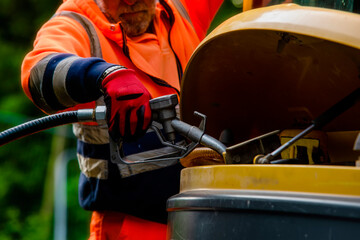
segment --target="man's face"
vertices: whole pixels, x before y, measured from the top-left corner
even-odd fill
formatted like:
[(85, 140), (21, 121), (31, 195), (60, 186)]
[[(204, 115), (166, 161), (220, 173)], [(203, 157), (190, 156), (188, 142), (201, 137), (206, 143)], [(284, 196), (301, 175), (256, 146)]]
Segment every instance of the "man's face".
[(125, 31), (128, 36), (137, 36), (145, 33), (154, 17), (155, 13), (156, 0), (96, 0), (96, 1), (100, 8), (104, 13), (109, 20), (114, 23), (120, 22)]

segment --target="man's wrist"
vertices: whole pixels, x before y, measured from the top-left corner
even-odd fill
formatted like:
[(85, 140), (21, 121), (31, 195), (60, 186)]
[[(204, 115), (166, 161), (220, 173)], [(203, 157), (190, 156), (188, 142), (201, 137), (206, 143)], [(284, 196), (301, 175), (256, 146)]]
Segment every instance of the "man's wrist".
[(105, 78), (110, 74), (116, 71), (123, 69), (127, 69), (126, 67), (119, 65), (114, 65), (116, 66), (112, 66), (106, 69), (99, 78), (97, 82), (97, 84), (100, 90), (101, 88), (102, 90), (102, 83)]

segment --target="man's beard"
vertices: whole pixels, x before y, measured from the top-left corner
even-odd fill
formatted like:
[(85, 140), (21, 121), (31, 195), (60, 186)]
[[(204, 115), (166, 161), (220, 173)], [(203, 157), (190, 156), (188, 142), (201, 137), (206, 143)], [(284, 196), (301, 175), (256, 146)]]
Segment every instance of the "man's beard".
[(141, 14), (138, 17), (134, 18), (122, 19), (121, 21), (121, 25), (123, 28), (127, 36), (131, 37), (140, 35), (146, 32), (150, 25), (154, 17), (154, 14), (151, 14), (148, 12)]

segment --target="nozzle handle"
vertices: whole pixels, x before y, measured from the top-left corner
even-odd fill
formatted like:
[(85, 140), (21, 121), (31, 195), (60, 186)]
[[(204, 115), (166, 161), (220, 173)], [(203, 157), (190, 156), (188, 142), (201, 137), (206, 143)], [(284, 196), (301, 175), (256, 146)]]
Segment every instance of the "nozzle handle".
[(172, 127), (171, 122), (172, 120), (176, 119), (176, 108), (175, 108), (178, 103), (178, 98), (176, 94), (171, 94), (173, 95), (167, 95), (156, 98), (150, 100), (150, 107), (152, 111), (153, 115), (153, 120), (162, 124), (163, 128), (164, 131), (168, 141), (173, 142), (175, 141), (176, 134), (175, 133), (175, 129)]

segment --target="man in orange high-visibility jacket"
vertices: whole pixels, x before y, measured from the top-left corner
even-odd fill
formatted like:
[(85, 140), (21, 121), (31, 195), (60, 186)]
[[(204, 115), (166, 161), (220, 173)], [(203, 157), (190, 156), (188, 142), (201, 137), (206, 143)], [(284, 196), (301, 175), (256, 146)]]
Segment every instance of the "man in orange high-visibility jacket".
[(90, 239), (164, 239), (166, 235), (166, 199), (179, 192), (179, 173), (182, 168), (178, 161), (173, 161), (132, 165), (117, 164), (110, 161), (109, 146), (109, 135), (121, 144), (124, 154), (134, 156), (146, 152), (150, 154), (156, 147), (155, 134), (148, 129), (151, 119), (149, 99), (168, 94), (179, 93), (182, 74), (191, 55), (199, 43), (203, 39), (212, 20), (223, 0), (65, 0), (53, 17), (42, 26), (37, 35), (33, 50), (25, 57), (22, 67), (22, 86), (27, 96), (41, 109), (48, 114), (69, 109), (92, 108), (96, 105), (107, 105), (107, 124), (74, 124), (73, 130), (78, 140), (78, 158), (81, 171), (79, 182), (79, 203), (85, 209), (93, 211), (90, 230)]

